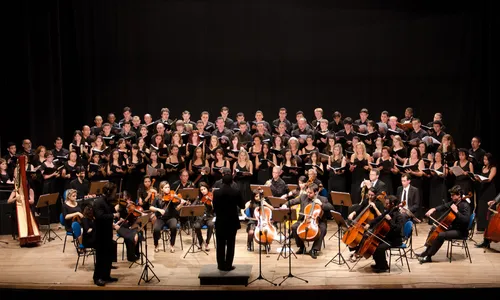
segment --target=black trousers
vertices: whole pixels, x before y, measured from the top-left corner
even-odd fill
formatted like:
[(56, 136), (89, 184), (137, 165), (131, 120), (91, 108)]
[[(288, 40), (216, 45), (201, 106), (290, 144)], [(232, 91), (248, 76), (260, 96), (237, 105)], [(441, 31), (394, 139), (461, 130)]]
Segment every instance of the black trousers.
[(233, 263), (235, 251), (235, 247), (236, 235), (237, 231), (231, 232), (232, 231), (216, 230), (216, 244), (217, 246), (216, 251), (217, 263), (219, 269), (223, 269), (231, 267)]
[(202, 245), (204, 240), (203, 240), (201, 228), (205, 225), (207, 226), (207, 231), (206, 244), (209, 244), (211, 238), (213, 233), (214, 226), (213, 217), (207, 218), (209, 217), (205, 217), (203, 218), (198, 218), (193, 225), (194, 229), (196, 233), (199, 245)]
[(388, 263), (386, 257), (386, 252), (391, 246), (388, 245), (382, 242), (381, 242), (376, 249), (373, 255), (373, 258), (375, 262), (376, 267), (380, 269), (387, 269), (388, 267)]
[(96, 249), (96, 263), (94, 272), (93, 276), (94, 282), (100, 279), (104, 280), (110, 278), (111, 274), (111, 270), (113, 258), (113, 252), (114, 248), (112, 239), (103, 243), (98, 243), (98, 247)]
[(174, 246), (175, 244), (177, 229), (177, 219), (175, 218), (171, 218), (167, 220), (161, 219), (157, 219), (155, 222), (153, 230), (153, 235), (154, 243), (155, 247), (158, 246), (158, 242), (161, 236), (161, 232), (162, 228), (166, 225), (169, 228), (170, 232), (170, 240), (171, 246)]
[(131, 260), (135, 258), (135, 256), (139, 255), (139, 243), (135, 241), (135, 237), (137, 234), (137, 230), (135, 229), (131, 229), (123, 227), (122, 227), (118, 229), (117, 233), (121, 236), (123, 237), (125, 245), (126, 245), (127, 252), (127, 256), (128, 260)]
[[(312, 249), (317, 251), (321, 251), (321, 246), (325, 236), (327, 233), (327, 224), (324, 222), (320, 222), (318, 225), (320, 231), (320, 235), (318, 239), (316, 239), (313, 243)], [(292, 234), (295, 240), (298, 247), (300, 248), (304, 248), (305, 246), (304, 242), (297, 234), (297, 228), (299, 227), (300, 223), (301, 222), (297, 222), (292, 225)]]
[(429, 247), (424, 251), (424, 255), (422, 256), (434, 256), (443, 244), (445, 240), (460, 239), (461, 239), (466, 235), (461, 231), (452, 229), (445, 232), (443, 232), (439, 233), (438, 237), (434, 240), (430, 247)]

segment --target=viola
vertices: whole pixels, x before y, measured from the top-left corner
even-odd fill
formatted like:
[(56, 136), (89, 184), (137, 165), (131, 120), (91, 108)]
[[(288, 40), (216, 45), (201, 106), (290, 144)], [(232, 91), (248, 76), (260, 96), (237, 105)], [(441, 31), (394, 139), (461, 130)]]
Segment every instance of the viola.
[(260, 201), (261, 205), (255, 208), (254, 215), (258, 222), (254, 231), (254, 239), (257, 243), (266, 245), (270, 245), (274, 239), (276, 232), (276, 228), (272, 225), (270, 221), (272, 217), (272, 210), (266, 206), (262, 205), (262, 201)]
[(297, 234), (302, 240), (307, 241), (313, 241), (317, 240), (320, 236), (320, 232), (317, 219), (322, 216), (323, 212), (322, 206), (314, 202), (307, 205), (304, 209), (304, 213), (305, 217), (302, 223), (298, 226), (297, 230)]
[(201, 202), (207, 205), (210, 205), (211, 207), (213, 198), (213, 193), (211, 192), (209, 192), (201, 198)]
[(496, 211), (490, 207), (488, 209), (490, 214), (489, 217), (489, 221), (488, 226), (485, 231), (484, 234), (484, 238), (489, 240), (493, 242), (499, 242), (500, 240), (500, 202), (496, 207)]

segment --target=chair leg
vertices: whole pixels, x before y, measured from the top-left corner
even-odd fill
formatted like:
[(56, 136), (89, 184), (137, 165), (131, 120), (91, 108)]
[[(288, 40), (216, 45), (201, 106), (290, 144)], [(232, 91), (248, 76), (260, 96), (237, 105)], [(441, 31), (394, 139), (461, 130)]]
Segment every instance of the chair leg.
[(449, 261), (451, 264), (452, 258), (453, 245), (452, 241), (449, 241), (450, 250)]
[(80, 254), (78, 254), (78, 255), (75, 267), (75, 271), (76, 273), (77, 269), (80, 257)]
[(125, 244), (123, 240), (122, 247), (122, 260), (124, 260), (124, 258)]
[(67, 233), (65, 236), (63, 247), (63, 254), (65, 252), (65, 248), (67, 239)]
[(466, 254), (466, 257), (467, 255), (471, 264), (472, 262), (471, 257), (468, 245), (466, 241), (464, 241), (465, 250)]
[(84, 249), (83, 257), (82, 266), (84, 265), (87, 254), (86, 253)]
[(163, 245), (163, 251), (166, 252), (165, 241), (167, 237), (167, 233), (166, 231), (162, 231), (161, 234), (162, 241)]
[(411, 272), (410, 269), (410, 268), (408, 260), (407, 253), (406, 249), (403, 249), (403, 254), (405, 258), (407, 265), (408, 271)]
[(181, 245), (181, 250), (183, 250), (183, 245), (182, 234), (182, 230), (179, 230), (179, 237)]
[(447, 258), (449, 258), (450, 248), (450, 243), (452, 242), (448, 241), (446, 255)]
[(415, 231), (415, 235), (418, 236), (418, 234), (417, 227), (415, 223), (413, 223), (414, 227), (413, 225)]
[(392, 256), (392, 250), (391, 248), (387, 249), (389, 250), (389, 273), (391, 272), (391, 268)]

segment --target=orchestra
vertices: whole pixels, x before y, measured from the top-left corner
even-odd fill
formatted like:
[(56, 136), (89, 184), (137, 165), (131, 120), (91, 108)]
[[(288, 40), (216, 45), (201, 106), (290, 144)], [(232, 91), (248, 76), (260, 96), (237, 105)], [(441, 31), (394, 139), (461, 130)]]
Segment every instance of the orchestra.
[[(205, 213), (194, 220), (193, 228), (200, 248), (209, 251), (209, 244), (214, 235), (216, 215), (212, 206), (214, 191), (222, 186), (222, 177), (230, 174), (234, 180), (228, 184), (242, 196), (239, 212), (247, 226), (247, 250), (252, 251), (254, 241), (271, 244), (255, 234), (264, 225), (266, 236), (275, 232), (272, 217), (272, 208), (260, 190), (251, 190), (250, 185), (255, 184), (270, 187), (272, 195), (289, 201), (281, 206), (298, 208), (298, 220), (286, 220), (291, 225), (293, 238), (298, 248), (297, 254), (308, 254), (315, 260), (320, 254), (332, 211), (339, 210), (351, 226), (342, 239), (353, 253), (351, 259), (358, 259), (368, 231), (390, 223), (391, 230), (386, 236), (390, 245), (400, 244), (399, 228), (407, 221), (432, 224), (425, 250), (418, 256), (421, 263), (430, 262), (445, 240), (459, 238), (467, 234), (470, 214), (476, 213), (477, 230), (485, 233), (484, 242), (477, 247), (488, 247), (491, 241), (497, 241), (499, 199), (494, 183), (496, 168), (492, 155), (481, 148), (480, 137), (472, 137), (470, 149), (455, 146), (450, 128), (445, 128), (442, 114), (436, 112), (434, 120), (427, 123), (414, 116), (412, 107), (407, 108), (401, 120), (385, 111), (380, 116), (380, 120), (372, 119), (366, 108), (360, 109), (359, 118), (344, 117), (337, 110), (329, 121), (322, 108), (315, 108), (313, 121), (309, 122), (304, 111), (296, 112), (296, 124), (288, 121), (286, 108), (280, 108), (277, 119), (267, 122), (261, 110), (255, 113), (255, 121), (246, 121), (244, 113), (238, 113), (233, 121), (229, 116), (229, 108), (223, 107), (215, 118), (205, 111), (200, 114), (200, 120), (192, 120), (190, 111), (183, 111), (181, 118), (172, 118), (169, 108), (162, 108), (156, 122), (149, 113), (142, 118), (133, 114), (130, 107), (126, 107), (119, 123), (111, 113), (106, 120), (96, 115), (93, 128), (86, 124), (74, 132), (72, 142), (66, 146), (60, 137), (56, 137), (53, 149), (41, 145), (32, 150), (30, 141), (26, 138), (18, 155), (15, 143), (8, 143), (8, 154), (0, 160), (0, 180), (2, 185), (15, 185), (14, 171), (18, 166), (18, 156), (27, 157), (28, 201), (22, 200), (34, 213), (38, 195), (59, 192), (66, 197), (59, 202), (58, 212), (63, 214), (66, 230), (71, 232), (71, 222), (84, 222), (88, 233), (99, 229), (91, 225), (100, 214), (80, 206), (79, 199), (92, 199), (101, 196), (91, 192), (92, 183), (105, 180), (120, 186), (119, 198), (125, 202), (114, 207), (120, 216), (112, 226), (126, 240), (128, 261), (137, 261), (139, 235), (133, 227), (134, 217), (150, 210), (155, 253), (159, 252), (159, 242), (162, 230), (169, 230), (171, 253), (175, 252), (175, 242), (178, 230), (184, 230), (184, 220), (178, 213), (184, 205), (205, 205)], [(373, 250), (375, 272), (385, 272), (388, 267), (384, 252), (388, 246), (380, 242)], [(345, 213), (342, 207), (332, 206), (331, 191), (349, 193), (354, 205)], [(183, 195), (182, 189), (199, 189), (197, 199), (187, 199)], [(106, 270), (94, 280), (100, 283), (109, 276)], [(449, 214), (456, 216), (449, 226), (442, 227)], [(14, 193), (9, 203), (18, 203), (19, 195)], [(29, 223), (30, 235), (39, 230)], [(441, 218), (435, 214), (438, 210), (447, 210)], [(99, 243), (99, 239), (87, 237), (91, 244)], [(121, 192), (122, 184), (129, 193)], [(289, 189), (289, 185), (298, 185), (296, 189)], [(201, 232), (206, 227), (206, 238)]]

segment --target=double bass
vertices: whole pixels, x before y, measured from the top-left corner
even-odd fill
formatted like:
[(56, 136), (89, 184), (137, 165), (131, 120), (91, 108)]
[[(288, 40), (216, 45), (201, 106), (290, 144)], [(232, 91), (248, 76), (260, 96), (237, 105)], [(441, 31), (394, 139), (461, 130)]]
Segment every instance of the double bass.
[(16, 202), (16, 208), (18, 227), (18, 233), (20, 246), (25, 246), (38, 244), (41, 240), (40, 231), (32, 213), (29, 201), (29, 190), (26, 175), (26, 170), (27, 160), (26, 156), (22, 155), (18, 157), (17, 166), (15, 172), (15, 192), (18, 194)]
[[(499, 242), (500, 240), (500, 204), (499, 202), (496, 206), (496, 210), (494, 210), (491, 206), (488, 208), (489, 212), (489, 222), (487, 227), (484, 233), (484, 238), (490, 241), (495, 242)], [(496, 204), (494, 203), (492, 206)]]
[(264, 206), (262, 200), (260, 200), (260, 205), (254, 209), (254, 215), (257, 221), (257, 224), (254, 231), (254, 239), (258, 244), (269, 245), (271, 244), (275, 237), (277, 232), (276, 228), (271, 224), (272, 214), (272, 210), (268, 207)]

